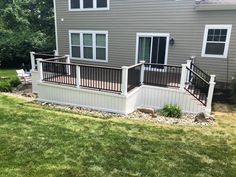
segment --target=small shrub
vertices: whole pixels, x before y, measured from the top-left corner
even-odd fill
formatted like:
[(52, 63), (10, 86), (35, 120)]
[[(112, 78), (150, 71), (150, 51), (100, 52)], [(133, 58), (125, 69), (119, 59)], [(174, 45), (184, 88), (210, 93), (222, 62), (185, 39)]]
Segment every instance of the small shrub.
[(12, 90), (12, 88), (17, 87), (20, 83), (21, 85), (21, 82), (18, 77), (12, 77), (12, 78), (4, 80), (0, 80), (0, 92), (11, 92)]
[(21, 82), (18, 77), (15, 77), (11, 78), (9, 82), (11, 87), (16, 87), (21, 84)]
[(5, 81), (4, 82), (0, 82), (0, 92), (11, 92), (12, 90), (12, 88), (9, 82)]
[(161, 116), (170, 117), (180, 118), (182, 115), (182, 113), (181, 108), (175, 105), (165, 105), (163, 109), (160, 110), (160, 114)]

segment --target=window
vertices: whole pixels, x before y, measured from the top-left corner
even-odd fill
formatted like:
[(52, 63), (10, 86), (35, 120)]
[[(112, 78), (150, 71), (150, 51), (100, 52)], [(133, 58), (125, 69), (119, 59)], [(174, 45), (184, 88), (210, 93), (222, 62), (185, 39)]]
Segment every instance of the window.
[(71, 30), (69, 31), (70, 39), (70, 54), (72, 58), (77, 59), (95, 61), (107, 62), (108, 60), (108, 32), (100, 31), (79, 31)]
[(69, 2), (69, 10), (72, 11), (78, 11), (95, 10), (109, 10), (109, 8), (110, 0), (68, 0)]
[(137, 42), (136, 61), (138, 62), (143, 60), (147, 63), (153, 63), (162, 64), (166, 64), (167, 62), (168, 53), (169, 41), (169, 35), (168, 33), (164, 34), (166, 33), (138, 33), (137, 36)]
[(71, 36), (71, 48), (72, 56), (77, 57), (75, 58), (80, 58), (80, 34), (72, 33)]
[(80, 7), (80, 0), (70, 0), (70, 8), (73, 9), (79, 9)]
[(206, 25), (205, 30), (204, 38), (203, 40), (202, 57), (206, 57), (223, 58), (227, 58), (228, 51), (230, 39), (232, 25)]

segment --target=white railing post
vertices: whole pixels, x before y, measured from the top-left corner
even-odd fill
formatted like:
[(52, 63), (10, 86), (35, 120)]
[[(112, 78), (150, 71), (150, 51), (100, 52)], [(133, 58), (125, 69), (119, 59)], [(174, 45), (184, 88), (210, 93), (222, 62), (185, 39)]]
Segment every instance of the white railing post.
[(44, 81), (43, 80), (43, 68), (42, 63), (43, 59), (39, 58), (35, 60), (37, 60), (37, 62), (38, 70), (40, 78), (39, 76), (40, 79), (40, 82)]
[[(191, 66), (192, 60), (187, 60), (187, 68), (191, 69)], [(186, 78), (188, 79), (188, 82), (191, 78), (190, 79), (191, 75), (188, 71)]]
[(35, 71), (35, 55), (34, 57), (35, 52), (30, 52), (31, 63), (32, 71)]
[(122, 69), (122, 80), (121, 87), (121, 91), (123, 95), (127, 95), (128, 83), (128, 67), (127, 66), (123, 66)]
[(209, 84), (210, 84), (208, 92), (207, 103), (206, 111), (207, 113), (211, 113), (212, 108), (210, 107), (212, 107), (212, 103), (214, 91), (215, 86), (216, 82), (215, 84), (215, 78), (216, 76), (215, 75), (211, 75), (211, 78)]
[(183, 91), (184, 91), (185, 86), (187, 77), (187, 64), (182, 64), (181, 78), (180, 85), (180, 90)]
[(192, 60), (187, 60), (187, 67), (191, 69), (191, 66)]
[[(67, 71), (68, 75), (71, 75), (71, 66), (69, 65), (65, 68), (67, 68)], [(66, 63), (70, 64), (70, 55), (65, 55), (66, 57)]]
[(76, 67), (76, 84), (77, 88), (80, 88), (81, 81), (80, 72), (80, 67), (78, 64)]
[(140, 84), (143, 85), (144, 81), (144, 77), (145, 67), (144, 63), (145, 65), (145, 61), (140, 61), (141, 64), (142, 62), (141, 69), (140, 80)]
[(52, 50), (54, 51), (54, 55), (57, 56), (59, 55), (58, 50)]

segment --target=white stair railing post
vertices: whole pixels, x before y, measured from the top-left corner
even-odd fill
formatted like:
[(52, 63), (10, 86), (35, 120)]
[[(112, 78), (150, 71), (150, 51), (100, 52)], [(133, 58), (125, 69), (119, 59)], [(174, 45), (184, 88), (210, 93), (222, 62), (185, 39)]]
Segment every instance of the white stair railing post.
[(79, 88), (80, 88), (81, 81), (80, 72), (80, 67), (78, 64), (76, 67), (76, 87)]
[(185, 89), (184, 90), (186, 82), (187, 76), (187, 64), (182, 64), (181, 78), (180, 85), (180, 90), (182, 91), (186, 90)]
[[(71, 67), (72, 66), (68, 65), (66, 66), (68, 75), (71, 75)], [(66, 57), (66, 63), (69, 64), (70, 64), (70, 55), (65, 55)]]
[(191, 69), (191, 66), (192, 60), (187, 60), (187, 67)]
[[(191, 69), (191, 66), (192, 60), (187, 60), (187, 68)], [(190, 72), (188, 72), (186, 77), (188, 80), (189, 81), (191, 76), (189, 75), (191, 75)]]
[(35, 52), (30, 52), (31, 63), (32, 71), (35, 71), (35, 55), (34, 57)]
[(121, 87), (121, 91), (123, 95), (127, 95), (128, 83), (128, 67), (127, 66), (123, 66), (122, 69), (122, 80)]
[(211, 106), (212, 108), (212, 103), (214, 91), (215, 86), (216, 82), (215, 84), (215, 78), (216, 76), (215, 75), (211, 75), (211, 78), (209, 84), (210, 84), (208, 92), (207, 103), (206, 109), (207, 113), (211, 113), (212, 109)]
[(140, 61), (141, 65), (142, 63), (141, 68), (140, 80), (140, 84), (143, 85), (144, 81), (144, 77), (145, 67), (144, 63), (145, 65), (145, 61)]
[(43, 80), (43, 68), (42, 63), (43, 59), (40, 58), (36, 59), (37, 61), (38, 70), (39, 74), (40, 82), (44, 81)]

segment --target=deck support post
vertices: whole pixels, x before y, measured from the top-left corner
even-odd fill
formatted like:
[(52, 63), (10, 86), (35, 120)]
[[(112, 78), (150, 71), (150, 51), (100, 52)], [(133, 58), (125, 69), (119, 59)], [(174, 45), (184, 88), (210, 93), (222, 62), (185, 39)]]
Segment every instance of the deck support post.
[(35, 65), (36, 67), (35, 59), (35, 55), (34, 57), (35, 52), (30, 52), (31, 63), (32, 71), (35, 71)]
[(42, 63), (43, 59), (41, 58), (36, 59), (37, 61), (38, 70), (39, 74), (40, 82), (44, 81), (43, 80), (43, 68)]
[(184, 90), (186, 82), (187, 76), (187, 64), (182, 64), (181, 78), (180, 85), (180, 90), (182, 91), (186, 90), (185, 89)]
[(145, 67), (144, 63), (145, 65), (145, 61), (140, 61), (141, 65), (142, 63), (141, 68), (140, 80), (140, 84), (143, 85), (144, 83), (144, 77)]
[(78, 64), (76, 67), (76, 87), (79, 88), (80, 88), (81, 81), (80, 72), (80, 67)]
[[(66, 68), (68, 76), (69, 75), (71, 75), (71, 69), (70, 65), (67, 65)], [(65, 55), (66, 57), (66, 63), (69, 64), (70, 64), (70, 55)]]
[(122, 69), (122, 78), (121, 89), (122, 95), (127, 95), (128, 83), (128, 67), (127, 66), (123, 66)]
[(214, 91), (215, 86), (216, 82), (215, 84), (215, 78), (216, 76), (215, 75), (211, 75), (210, 81), (209, 84), (210, 84), (208, 92), (207, 102), (206, 109), (206, 113), (211, 113), (212, 109), (211, 106), (212, 108), (212, 103)]

